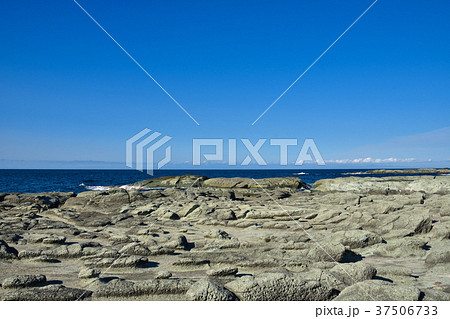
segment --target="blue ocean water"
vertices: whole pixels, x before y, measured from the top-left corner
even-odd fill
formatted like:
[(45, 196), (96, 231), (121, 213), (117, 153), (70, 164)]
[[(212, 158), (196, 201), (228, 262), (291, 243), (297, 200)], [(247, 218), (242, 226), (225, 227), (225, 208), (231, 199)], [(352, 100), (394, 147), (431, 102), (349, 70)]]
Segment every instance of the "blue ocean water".
[[(364, 172), (365, 170), (357, 169), (310, 169), (298, 170), (288, 169), (284, 170), (280, 169), (272, 170), (268, 169), (248, 170), (155, 170), (153, 176), (134, 170), (105, 170), (69, 169), (0, 169), (0, 192), (6, 193), (17, 192), (27, 193), (48, 192), (52, 192), (56, 191), (67, 192), (71, 191), (77, 193), (90, 189), (94, 186), (116, 186), (133, 183), (137, 181), (163, 176), (173, 176), (190, 174), (193, 175), (203, 175), (211, 178), (218, 177), (244, 177), (253, 178), (284, 177), (299, 177), (306, 183), (311, 184), (320, 179), (343, 177), (348, 176), (346, 173), (353, 172)], [(365, 176), (374, 176), (372, 175), (362, 175)]]

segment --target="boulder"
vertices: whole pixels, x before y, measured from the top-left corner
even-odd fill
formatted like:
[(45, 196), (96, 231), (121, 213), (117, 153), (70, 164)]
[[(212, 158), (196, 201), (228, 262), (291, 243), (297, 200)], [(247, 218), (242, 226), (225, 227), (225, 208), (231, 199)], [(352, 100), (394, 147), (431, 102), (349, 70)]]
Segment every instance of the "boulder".
[(345, 246), (349, 247), (350, 249), (361, 248), (369, 246), (380, 243), (384, 240), (380, 236), (374, 233), (368, 231), (362, 230), (347, 230), (345, 231), (339, 231), (335, 232), (332, 236), (332, 242), (338, 242)]
[(419, 238), (409, 237), (405, 237), (407, 238), (402, 238), (389, 240), (386, 244), (380, 244), (375, 251), (375, 254), (386, 256), (397, 257), (424, 256), (426, 253), (425, 246), (426, 248), (427, 241)]
[(2, 204), (8, 204), (13, 206), (17, 206), (36, 205), (40, 209), (50, 209), (60, 207), (63, 203), (70, 198), (76, 195), (72, 192), (65, 193), (63, 192), (47, 192), (45, 193), (25, 193), (21, 194), (17, 193), (11, 194), (3, 194), (3, 199)]
[(408, 268), (402, 268), (400, 264), (399, 266), (382, 266), (377, 268), (377, 274), (378, 276), (390, 278), (395, 277), (411, 277), (412, 273), (412, 270)]
[(94, 294), (95, 297), (102, 297), (106, 298), (113, 297), (131, 297), (147, 295), (162, 295), (185, 294), (191, 286), (193, 282), (191, 280), (183, 279), (154, 279), (134, 282), (134, 281), (115, 279), (100, 287)]
[[(382, 234), (386, 239), (390, 237), (405, 236), (410, 236), (416, 234), (424, 233), (428, 233), (432, 228), (433, 218), (428, 213), (414, 210), (410, 211), (405, 211), (401, 210), (397, 211), (384, 220), (382, 225), (380, 225), (377, 232)], [(390, 233), (395, 234), (391, 235)]]
[(2, 285), (3, 288), (22, 288), (36, 286), (42, 284), (46, 282), (46, 276), (44, 275), (15, 275), (17, 276), (9, 277), (3, 280)]
[(450, 263), (450, 240), (444, 240), (444, 241), (440, 243), (436, 243), (431, 246), (431, 249), (427, 255), (425, 259), (425, 263), (431, 265), (439, 264), (444, 263)]
[(209, 179), (203, 182), (203, 186), (207, 187), (220, 188), (250, 188), (250, 184), (251, 185), (255, 184), (255, 186), (257, 186), (256, 184), (252, 179), (248, 178), (241, 178), (237, 177), (235, 178), (215, 178)]
[(139, 266), (148, 262), (148, 259), (144, 257), (132, 256), (123, 256), (119, 258), (93, 258), (87, 259), (84, 263), (86, 267), (94, 267), (103, 268), (107, 267), (118, 268), (135, 268)]
[(307, 257), (314, 261), (326, 261), (339, 262), (343, 261), (346, 250), (346, 248), (341, 244), (321, 243), (313, 244), (313, 247), (307, 252)]
[(49, 286), (33, 288), (26, 289), (9, 292), (4, 295), (2, 300), (7, 301), (69, 301), (82, 300), (91, 297), (92, 291), (81, 289), (73, 288), (69, 288), (62, 285), (49, 285)]
[(9, 246), (5, 241), (1, 240), (0, 241), (0, 259), (16, 259), (18, 256), (18, 251), (14, 248)]
[(354, 284), (344, 289), (334, 300), (339, 301), (419, 301), (421, 294), (420, 290), (414, 287), (402, 285), (398, 285), (383, 281), (377, 280), (368, 280)]
[(160, 177), (142, 181), (137, 182), (131, 185), (131, 186), (144, 189), (149, 188), (174, 187), (196, 187), (200, 186), (201, 182), (207, 180), (208, 178), (204, 176), (196, 175), (184, 175), (182, 176), (170, 176)]
[(207, 275), (212, 277), (216, 277), (233, 276), (238, 273), (238, 268), (233, 266), (228, 266), (230, 267), (224, 267), (216, 269), (212, 269), (207, 271)]
[(182, 218), (187, 216), (193, 212), (198, 208), (201, 206), (195, 203), (190, 203), (182, 208), (181, 210), (177, 212), (177, 215)]
[(355, 263), (341, 263), (334, 266), (330, 271), (341, 276), (346, 283), (350, 285), (354, 283), (371, 279), (375, 277), (377, 273), (377, 269), (371, 265), (360, 262)]
[(126, 245), (121, 249), (119, 251), (120, 255), (125, 253), (129, 255), (148, 256), (152, 255), (153, 254), (151, 250), (141, 244), (136, 242), (133, 242)]
[(60, 245), (66, 242), (66, 237), (64, 236), (51, 236), (43, 239), (42, 242), (44, 244), (51, 244)]
[(297, 277), (292, 277), (285, 274), (277, 273), (266, 273), (257, 277), (247, 276), (237, 279), (226, 284), (225, 287), (236, 295), (240, 300), (253, 301), (324, 301), (333, 299), (337, 293), (334, 289), (323, 285), (321, 283), (314, 281), (307, 282)]
[(237, 300), (237, 297), (232, 293), (226, 289), (218, 285), (212, 281), (208, 279), (203, 279), (198, 281), (190, 287), (186, 294), (188, 299), (194, 301), (232, 301)]
[(166, 248), (173, 249), (179, 249), (188, 250), (189, 248), (189, 244), (185, 236), (183, 235), (178, 235), (177, 237), (170, 241), (164, 244), (165, 249)]
[(86, 279), (99, 277), (99, 276), (101, 273), (101, 271), (97, 269), (88, 268), (85, 268), (81, 269), (78, 275), (78, 278), (82, 279)]
[(450, 293), (441, 290), (433, 289), (421, 289), (421, 290), (423, 294), (424, 295), (422, 300), (425, 301), (450, 301)]
[(367, 264), (359, 262), (357, 263), (343, 263), (337, 264), (333, 263), (334, 267), (324, 270), (315, 268), (298, 274), (306, 281), (320, 281), (323, 285), (334, 288), (340, 291), (344, 289), (345, 287), (350, 286), (358, 282), (374, 278), (377, 272), (375, 268)]
[(220, 229), (216, 229), (218, 230), (212, 230), (208, 232), (208, 233), (204, 235), (206, 238), (223, 239), (229, 239), (231, 238), (229, 234), (227, 232)]
[(158, 272), (155, 276), (155, 279), (167, 279), (171, 277), (172, 277), (172, 273), (166, 270), (167, 271), (162, 271)]

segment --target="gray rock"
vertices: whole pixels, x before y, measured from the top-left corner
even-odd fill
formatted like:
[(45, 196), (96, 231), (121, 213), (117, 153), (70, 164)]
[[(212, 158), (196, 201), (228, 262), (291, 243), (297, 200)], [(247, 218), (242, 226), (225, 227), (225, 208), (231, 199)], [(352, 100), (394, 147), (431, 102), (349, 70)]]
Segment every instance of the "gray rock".
[(424, 240), (419, 238), (409, 237), (404, 238), (389, 240), (387, 244), (383, 244), (378, 247), (375, 252), (380, 255), (385, 256), (400, 257), (419, 256), (423, 256), (427, 253), (424, 249), (427, 243), (428, 242)]
[(185, 217), (187, 216), (193, 212), (198, 208), (201, 206), (195, 203), (191, 203), (193, 204), (189, 204), (181, 209), (177, 214), (180, 217)]
[(3, 288), (22, 288), (36, 286), (42, 284), (46, 282), (46, 276), (44, 275), (15, 275), (17, 276), (9, 277), (3, 280), (2, 285)]
[(2, 300), (7, 301), (67, 301), (82, 300), (91, 297), (92, 291), (74, 288), (69, 288), (62, 285), (51, 285), (49, 286), (19, 290), (7, 293), (4, 295)]
[(22, 250), (18, 253), (18, 257), (21, 259), (23, 259), (37, 257), (41, 256), (41, 255), (43, 251), (41, 250)]
[[(62, 245), (56, 248), (42, 251), (41, 252), (40, 254), (45, 255), (49, 257), (60, 258), (77, 258), (82, 256), (83, 252), (83, 248), (80, 244), (76, 244), (66, 245)], [(20, 257), (27, 255), (32, 254), (31, 252), (21, 251), (20, 253)], [(33, 256), (29, 256), (27, 257), (31, 257)]]
[(412, 272), (411, 269), (392, 266), (383, 266), (385, 267), (381, 267), (377, 268), (377, 273), (379, 276), (391, 278), (389, 277), (407, 277), (411, 276)]
[(99, 277), (99, 276), (101, 273), (101, 271), (97, 269), (89, 268), (85, 268), (81, 269), (78, 275), (78, 278), (83, 279), (94, 278)]
[(185, 236), (183, 235), (178, 235), (176, 238), (164, 244), (165, 249), (166, 248), (175, 249), (179, 249), (188, 250), (189, 248), (189, 244)]
[(357, 248), (361, 248), (373, 245), (382, 242), (383, 240), (380, 236), (374, 233), (368, 231), (360, 230), (350, 230), (346, 231), (338, 231), (333, 234), (332, 239), (333, 237), (333, 242), (336, 241), (340, 242), (342, 245), (347, 246), (351, 249)]
[(60, 261), (60, 260), (43, 255), (41, 256), (40, 256), (30, 259), (30, 262), (43, 263), (59, 263)]
[(155, 279), (167, 279), (171, 277), (172, 277), (172, 273), (168, 271), (161, 271), (159, 272), (155, 275)]
[(203, 181), (202, 185), (206, 187), (223, 188), (242, 188), (246, 189), (251, 188), (262, 188), (266, 189), (285, 188), (299, 189), (300, 188), (307, 188), (308, 185), (298, 178), (294, 177), (272, 178), (257, 179), (256, 182), (253, 179), (236, 177), (237, 178), (213, 178)]
[(189, 300), (196, 301), (230, 301), (237, 300), (237, 297), (232, 293), (226, 289), (218, 285), (212, 281), (208, 279), (202, 279), (197, 282), (190, 287), (186, 294)]
[(448, 240), (444, 240), (443, 242), (439, 243), (433, 244), (431, 249), (429, 253), (427, 255), (425, 259), (426, 263), (431, 265), (443, 263), (450, 263), (450, 241)]
[(209, 238), (222, 239), (229, 239), (231, 238), (229, 234), (222, 230), (218, 229), (216, 230), (212, 230), (206, 234), (205, 233), (205, 237)]
[(173, 212), (168, 211), (168, 212), (165, 213), (161, 218), (163, 219), (176, 220), (180, 219), (180, 216), (177, 214)]
[(313, 281), (308, 282), (296, 277), (291, 277), (285, 274), (267, 273), (256, 277), (246, 276), (235, 280), (226, 284), (225, 287), (236, 295), (240, 300), (261, 301), (321, 301), (330, 300), (338, 293), (333, 289), (323, 285), (319, 282)]
[(164, 247), (160, 246), (156, 246), (158, 247), (152, 247), (150, 250), (150, 255), (154, 256), (159, 255), (170, 255), (174, 253), (174, 249)]
[(125, 253), (131, 255), (145, 256), (149, 256), (152, 255), (152, 251), (146, 247), (136, 242), (134, 242), (124, 246), (123, 248), (119, 250), (119, 254), (121, 254)]
[(424, 168), (422, 169), (378, 169), (366, 171), (365, 173), (370, 174), (401, 174), (449, 174), (450, 172), (449, 168), (439, 169), (428, 168)]
[[(348, 282), (348, 278), (330, 271), (331, 270), (313, 268), (302, 272), (297, 275), (302, 279), (308, 282), (319, 282), (323, 285), (340, 291), (349, 285)], [(350, 285), (354, 283), (352, 281)]]
[(332, 261), (339, 262), (343, 261), (344, 255), (346, 251), (345, 247), (341, 244), (321, 243), (317, 244), (313, 244), (313, 248), (310, 249), (307, 255), (307, 257), (315, 261)]
[(371, 279), (375, 277), (377, 273), (377, 269), (371, 265), (360, 262), (355, 263), (341, 263), (333, 267), (330, 271), (337, 274), (340, 274), (346, 283), (353, 284), (353, 283), (367, 280)]
[(65, 243), (66, 239), (66, 237), (62, 236), (51, 236), (43, 239), (42, 242), (44, 244), (61, 244)]
[(208, 266), (209, 268), (210, 260), (199, 258), (180, 258), (180, 259), (172, 263), (173, 266), (188, 267), (199, 267)]
[(357, 283), (344, 289), (334, 300), (338, 301), (374, 301), (372, 300), (381, 301), (418, 301), (421, 295), (420, 290), (414, 287), (394, 284), (388, 282), (377, 280), (369, 280)]
[(422, 293), (423, 291), (424, 296), (422, 300), (425, 301), (450, 301), (450, 293), (445, 292), (441, 290), (433, 289), (421, 289)]
[(328, 192), (352, 192), (362, 194), (378, 194), (401, 193), (405, 194), (415, 192), (421, 192), (431, 194), (450, 194), (450, 176), (392, 176), (379, 178), (371, 177), (351, 177), (319, 180), (313, 185), (313, 189), (317, 191)]
[(102, 268), (106, 267), (119, 268), (135, 268), (139, 266), (148, 262), (148, 259), (144, 257), (132, 256), (125, 256), (118, 258), (93, 258), (87, 259), (84, 263), (86, 267)]
[(217, 218), (220, 220), (236, 220), (236, 217), (233, 211), (228, 209), (226, 210), (217, 211)]
[(207, 270), (207, 275), (213, 277), (233, 276), (238, 273), (238, 269), (237, 267), (229, 266), (230, 267), (225, 267), (217, 269), (212, 269), (208, 271)]
[(98, 289), (93, 295), (97, 297), (128, 297), (148, 295), (162, 295), (185, 294), (191, 286), (193, 282), (191, 280), (183, 279), (153, 279), (136, 282), (123, 280), (113, 280)]
[(200, 186), (201, 182), (208, 179), (208, 178), (204, 176), (194, 175), (185, 175), (181, 176), (170, 176), (155, 178), (143, 181), (137, 182), (131, 185), (134, 186), (139, 187), (144, 189), (147, 188), (170, 187), (196, 187)]
[(16, 259), (18, 256), (18, 251), (14, 248), (9, 246), (5, 241), (1, 240), (0, 241), (0, 259)]
[[(242, 287), (242, 299), (282, 300), (286, 299), (327, 300), (359, 281), (382, 277), (407, 287), (428, 287), (437, 282), (432, 290), (423, 289), (420, 298), (444, 299), (449, 288), (443, 275), (449, 273), (448, 249), (450, 240), (450, 192), (446, 195), (436, 192), (444, 189), (445, 179), (414, 177), (347, 180), (339, 185), (339, 192), (298, 192), (290, 188), (296, 181), (278, 180), (258, 180), (264, 191), (253, 181), (239, 179), (208, 182), (231, 185), (227, 188), (207, 187), (202, 179), (194, 187), (184, 186), (189, 180), (192, 184), (197, 180), (190, 177), (160, 178), (162, 190), (127, 190), (112, 188), (108, 191), (85, 192), (57, 203), (57, 197), (50, 194), (0, 194), (0, 250), (0, 268), (6, 270), (4, 277), (29, 272), (25, 269), (46, 267), (46, 274), (64, 274), (64, 278), (91, 277), (99, 271), (83, 270), (75, 266), (85, 263), (86, 267), (105, 270), (117, 266), (110, 276), (86, 280), (80, 278), (78, 284), (94, 282), (91, 290), (106, 289), (103, 295), (94, 298), (179, 300), (188, 298), (186, 291), (196, 282), (176, 279), (195, 277), (195, 281), (207, 278), (221, 288), (231, 281), (251, 281), (251, 288)], [(415, 192), (408, 189), (416, 180), (432, 191)], [(197, 291), (199, 298), (215, 299), (208, 297), (209, 283)], [(174, 220), (159, 218), (168, 211), (178, 214), (182, 219)], [(234, 278), (237, 268), (243, 273), (256, 275), (253, 279)], [(294, 231), (297, 226), (289, 215), (300, 224), (314, 240), (303, 234)], [(350, 249), (368, 258), (354, 263), (347, 263), (358, 259)], [(117, 280), (112, 276), (136, 278), (136, 282)], [(163, 269), (176, 271), (175, 278), (170, 278), (168, 272), (157, 273)], [(364, 263), (376, 264), (381, 270), (375, 278), (375, 269)], [(284, 210), (275, 204), (269, 197), (278, 199)], [(355, 186), (355, 193), (341, 191)], [(267, 276), (286, 276), (270, 281)], [(11, 290), (7, 288), (2, 291), (0, 299)], [(162, 267), (153, 267), (158, 263), (148, 263), (154, 258)], [(321, 244), (325, 251), (316, 245), (315, 240)], [(58, 264), (48, 264), (59, 260), (63, 261)], [(158, 218), (158, 227), (152, 224)], [(169, 254), (173, 256), (148, 257)], [(257, 297), (249, 297), (255, 291)], [(47, 264), (32, 264), (39, 261)], [(6, 251), (9, 260), (4, 259)], [(266, 272), (273, 275), (259, 275)], [(14, 248), (21, 251), (18, 255)], [(157, 277), (149, 281), (144, 279)]]
[[(391, 237), (396, 237), (403, 232), (403, 236), (410, 236), (416, 234), (424, 233), (428, 233), (432, 228), (432, 223), (433, 219), (431, 215), (414, 210), (400, 213), (396, 212), (383, 221), (384, 225), (380, 225), (379, 231), (384, 234), (387, 234), (382, 236), (386, 238)], [(389, 236), (390, 233), (394, 233), (394, 235)]]
[(238, 177), (234, 178), (209, 178), (204, 176), (192, 175), (185, 175), (183, 176), (173, 176), (161, 177), (138, 182), (131, 185), (130, 186), (141, 188), (170, 187), (199, 187), (199, 186), (215, 188), (241, 188), (245, 189), (250, 188), (264, 188), (268, 189), (283, 188), (291, 188), (293, 189), (306, 188), (310, 187), (300, 179), (295, 177), (266, 178), (262, 179), (258, 179), (256, 184), (251, 178), (242, 178)]
[(306, 281), (320, 281), (323, 285), (334, 288), (340, 291), (346, 287), (365, 280), (371, 279), (375, 276), (377, 272), (375, 268), (369, 265), (359, 262), (358, 263), (346, 264), (341, 263), (331, 268), (325, 270), (317, 269), (312, 269), (298, 274)]

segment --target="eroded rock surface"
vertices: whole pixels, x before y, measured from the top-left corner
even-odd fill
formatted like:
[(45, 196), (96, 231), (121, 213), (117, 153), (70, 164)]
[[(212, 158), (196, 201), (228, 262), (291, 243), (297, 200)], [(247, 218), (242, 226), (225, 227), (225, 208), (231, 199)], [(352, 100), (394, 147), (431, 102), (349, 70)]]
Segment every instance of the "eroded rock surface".
[(188, 175), (155, 179), (102, 191), (89, 191), (80, 193), (0, 194), (0, 299), (8, 300), (240, 300), (373, 300), (448, 300), (450, 292), (450, 176), (409, 176), (382, 178), (346, 178), (319, 181), (309, 190), (301, 190), (309, 186), (297, 178), (264, 179), (260, 180), (213, 178)]

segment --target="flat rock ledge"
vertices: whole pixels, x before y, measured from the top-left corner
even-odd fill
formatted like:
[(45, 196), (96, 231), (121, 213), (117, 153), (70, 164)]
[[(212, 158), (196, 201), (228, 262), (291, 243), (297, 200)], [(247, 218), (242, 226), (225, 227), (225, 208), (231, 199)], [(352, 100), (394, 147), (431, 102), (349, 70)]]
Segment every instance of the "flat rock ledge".
[[(403, 174), (407, 175), (412, 174), (450, 174), (450, 169), (448, 168), (435, 169), (431, 168), (426, 168), (422, 169), (383, 169), (369, 170), (363, 173), (368, 174), (394, 174), (399, 175)], [(353, 173), (349, 173), (350, 175)], [(362, 172), (357, 172), (360, 173)]]
[(4, 301), (72, 301), (83, 300), (91, 297), (92, 291), (82, 289), (72, 288), (65, 287), (64, 285), (49, 285), (49, 286), (26, 289), (9, 292), (4, 295), (2, 299)]
[(249, 189), (262, 188), (266, 189), (287, 188), (292, 189), (309, 188), (309, 185), (303, 182), (300, 178), (294, 177), (266, 178), (262, 179), (240, 178), (242, 177), (230, 178), (209, 178), (205, 176), (195, 175), (183, 175), (185, 176), (162, 177), (141, 181), (127, 186), (138, 189), (166, 187), (206, 187), (217, 188), (240, 189)]
[(421, 192), (427, 194), (450, 194), (450, 176), (393, 176), (391, 177), (383, 177), (379, 178), (375, 177), (348, 177), (332, 179), (325, 179), (315, 182), (312, 190), (324, 192), (347, 192), (365, 194), (410, 194), (416, 192)]

